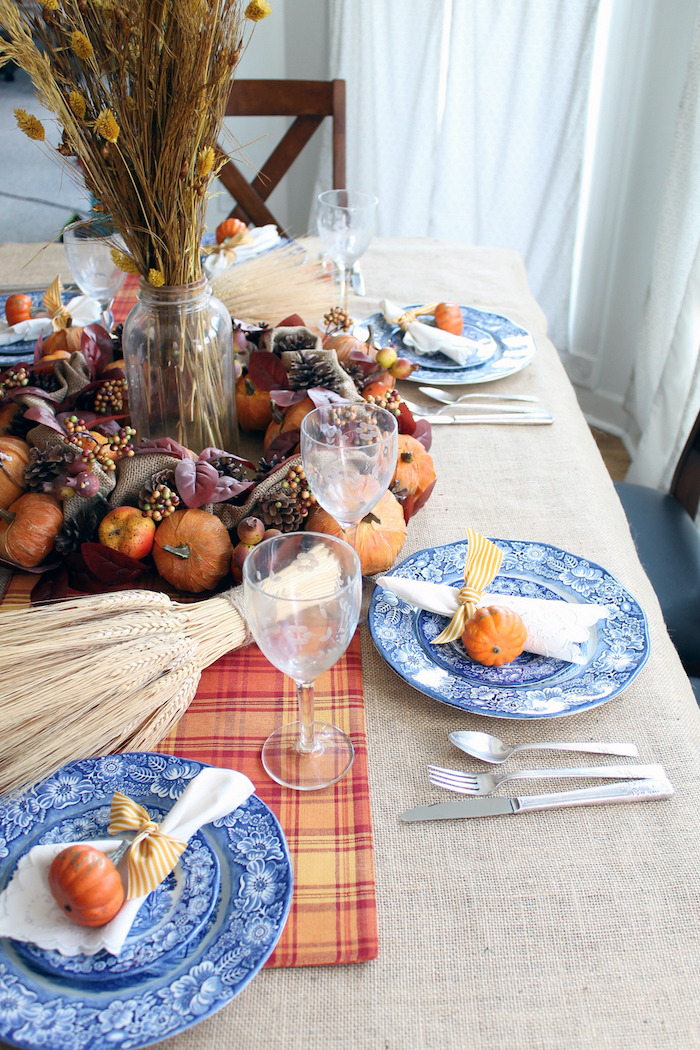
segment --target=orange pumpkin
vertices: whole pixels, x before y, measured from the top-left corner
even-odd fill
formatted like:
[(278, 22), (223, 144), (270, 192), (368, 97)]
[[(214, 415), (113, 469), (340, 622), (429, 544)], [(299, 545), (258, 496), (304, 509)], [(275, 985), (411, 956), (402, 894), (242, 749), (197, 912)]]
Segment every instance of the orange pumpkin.
[(236, 401), (238, 421), (241, 428), (244, 432), (257, 431), (265, 431), (272, 420), (272, 407), (269, 392), (255, 387), (247, 376), (241, 376), (236, 383)]
[(434, 315), (436, 326), (440, 329), (456, 335), (461, 335), (463, 330), (463, 319), (459, 305), (453, 302), (442, 302), (436, 307)]
[(304, 417), (316, 407), (314, 402), (307, 396), (301, 401), (294, 404), (286, 410), (281, 421), (277, 422), (273, 419), (266, 431), (264, 439), (264, 451), (266, 451), (274, 439), (282, 433), (299, 428)]
[(368, 355), (372, 360), (376, 360), (377, 349), (376, 348), (348, 333), (341, 333), (325, 337), (323, 341), (323, 345), (324, 349), (332, 349), (336, 351), (338, 361), (342, 363), (348, 361), (353, 350), (358, 350)]
[(3, 435), (0, 439), (0, 508), (6, 509), (26, 491), (27, 487), (24, 477), (24, 472), (29, 460), (29, 446), (26, 441), (19, 438)]
[(0, 509), (0, 557), (25, 567), (34, 567), (40, 564), (54, 547), (55, 538), (63, 526), (63, 515), (61, 503), (50, 495), (39, 493), (26, 493), (12, 503), (8, 509)]
[(52, 333), (43, 340), (41, 350), (42, 359), (54, 355), (59, 351), (64, 351), (69, 357), (72, 353), (80, 351), (83, 327), (70, 327), (65, 329), (60, 329)]
[[(362, 519), (357, 527), (354, 546), (360, 560), (363, 576), (387, 571), (391, 567), (402, 548), (407, 531), (402, 508), (391, 492), (386, 492), (373, 510)], [(317, 504), (313, 504), (308, 513), (306, 530), (342, 537), (342, 530), (337, 521)]]
[(16, 293), (8, 296), (5, 305), (5, 314), (8, 325), (13, 325), (31, 318), (32, 300), (30, 296), (25, 294)]
[(461, 639), (468, 654), (473, 660), (488, 666), (500, 666), (516, 659), (523, 650), (527, 635), (527, 630), (520, 615), (509, 608), (497, 606), (479, 608), (467, 622)]
[(222, 244), (225, 239), (233, 237), (247, 229), (246, 223), (236, 218), (227, 218), (220, 223), (216, 230), (216, 239), (218, 244)]
[(233, 552), (233, 548), (226, 528), (220, 519), (197, 507), (175, 512), (164, 520), (156, 530), (152, 554), (159, 574), (181, 591), (196, 592), (213, 589), (228, 572)]
[[(375, 380), (363, 387), (362, 392), (362, 396), (366, 399), (371, 396), (379, 400), (383, 399), (394, 387), (395, 382), (391, 376), (392, 381), (391, 383)], [(390, 373), (382, 373), (383, 376), (388, 376)]]
[(416, 439), (407, 435), (398, 435), (398, 452), (397, 463), (392, 484), (397, 483), (398, 488), (402, 491), (417, 498), (435, 481), (436, 475), (432, 458), (421, 443)]
[(110, 921), (120, 909), (124, 900), (124, 892), (121, 878), (112, 861), (105, 853), (86, 843), (69, 846), (57, 855), (50, 866), (48, 878), (51, 893), (63, 911), (78, 925), (89, 927), (101, 926)]
[(23, 414), (23, 410), (14, 403), (10, 403), (0, 407), (0, 436), (8, 434), (10, 428), (15, 417), (21, 418)]

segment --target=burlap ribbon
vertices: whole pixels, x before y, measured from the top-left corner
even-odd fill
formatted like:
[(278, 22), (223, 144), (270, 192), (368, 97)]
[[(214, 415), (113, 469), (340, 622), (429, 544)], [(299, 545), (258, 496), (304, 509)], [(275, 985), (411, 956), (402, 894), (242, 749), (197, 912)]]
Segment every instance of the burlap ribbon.
[(433, 644), (443, 644), (452, 641), (461, 636), (465, 629), (466, 623), (479, 606), (483, 590), (489, 585), (499, 571), (503, 556), (502, 551), (488, 539), (473, 530), (467, 530), (468, 552), (464, 570), (465, 584), (458, 592), (459, 607), (448, 626), (433, 640)]
[(133, 830), (137, 833), (127, 853), (128, 877), (128, 900), (143, 896), (158, 886), (174, 867), (186, 847), (187, 843), (162, 833), (144, 808), (122, 793), (115, 790), (111, 807), (109, 833), (115, 835), (120, 832)]

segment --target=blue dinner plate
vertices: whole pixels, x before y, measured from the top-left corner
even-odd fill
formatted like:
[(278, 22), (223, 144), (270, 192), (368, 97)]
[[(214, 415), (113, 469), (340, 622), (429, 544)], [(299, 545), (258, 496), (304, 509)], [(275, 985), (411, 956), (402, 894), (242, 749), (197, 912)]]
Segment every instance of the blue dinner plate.
[[(399, 349), (400, 354), (419, 366), (408, 379), (413, 382), (437, 385), (458, 385), (490, 382), (518, 372), (530, 362), (536, 353), (536, 343), (531, 333), (505, 316), (466, 306), (460, 306), (464, 323), (463, 334), (481, 343), (484, 348), (471, 365), (461, 366), (441, 352), (430, 354), (417, 354), (413, 348), (404, 344), (401, 330), (398, 326), (388, 323), (380, 311), (359, 323), (362, 328), (372, 327), (376, 343), (381, 346), (392, 343)], [(426, 323), (432, 323), (428, 315), (418, 319)]]
[[(119, 958), (107, 952), (70, 957), (7, 938), (0, 939), (0, 1038), (16, 1046), (65, 1050), (144, 1047), (181, 1032), (217, 1011), (239, 993), (260, 970), (276, 945), (289, 913), (292, 891), (292, 868), (286, 841), (275, 815), (255, 794), (231, 814), (202, 828), (191, 840), (172, 874), (145, 899)], [(20, 857), (37, 844), (106, 837), (112, 793), (117, 789), (142, 804), (159, 823), (204, 764), (156, 753), (131, 753), (76, 761), (17, 799), (0, 803), (0, 891), (9, 881)]]
[[(447, 618), (409, 606), (388, 589), (375, 588), (367, 619), (374, 643), (388, 665), (417, 690), (442, 702), (468, 712), (504, 718), (525, 719), (557, 717), (586, 711), (619, 695), (635, 678), (649, 658), (649, 640), (646, 616), (634, 597), (603, 567), (546, 543), (493, 539), (504, 555), (501, 567), (487, 592), (606, 605), (610, 616), (591, 627), (589, 640), (583, 646), (584, 665), (523, 652), (513, 663), (491, 668), (470, 660), (460, 640), (437, 647), (430, 644), (448, 623)], [(388, 575), (462, 587), (468, 545), (465, 541), (420, 551), (396, 566)]]

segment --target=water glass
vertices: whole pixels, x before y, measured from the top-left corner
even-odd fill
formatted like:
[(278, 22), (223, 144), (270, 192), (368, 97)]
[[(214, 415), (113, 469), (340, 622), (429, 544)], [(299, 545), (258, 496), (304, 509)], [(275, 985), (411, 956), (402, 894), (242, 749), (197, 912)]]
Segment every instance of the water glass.
[(317, 223), (320, 237), (327, 254), (339, 268), (341, 276), (341, 306), (347, 311), (348, 284), (350, 272), (354, 264), (367, 249), (374, 233), (375, 214), (378, 199), (373, 195), (341, 189), (323, 192), (318, 197)]
[(106, 223), (102, 222), (95, 225), (82, 223), (63, 230), (63, 240), (67, 262), (75, 281), (84, 294), (100, 302), (103, 314), (107, 311), (112, 300), (124, 282), (126, 274), (116, 266), (111, 257), (111, 247), (120, 247), (124, 250), (123, 244)]
[(335, 537), (308, 532), (276, 535), (256, 545), (243, 562), (244, 610), (255, 641), (271, 663), (294, 680), (297, 687), (299, 719), (276, 730), (266, 741), (261, 755), (264, 769), (277, 783), (300, 790), (316, 790), (330, 785), (341, 779), (349, 770), (355, 757), (351, 739), (339, 728), (314, 718), (314, 683), (317, 677), (336, 663), (351, 641), (358, 622), (361, 600), (361, 574), (358, 556), (346, 543)]

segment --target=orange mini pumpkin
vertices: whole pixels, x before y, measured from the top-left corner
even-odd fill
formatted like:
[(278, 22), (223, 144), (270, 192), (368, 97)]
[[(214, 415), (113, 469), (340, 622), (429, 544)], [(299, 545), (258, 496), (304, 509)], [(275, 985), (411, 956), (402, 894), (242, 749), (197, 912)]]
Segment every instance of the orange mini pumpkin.
[(453, 302), (442, 302), (436, 307), (434, 315), (436, 326), (440, 329), (456, 335), (461, 335), (463, 330), (463, 319), (459, 305)]
[[(407, 531), (402, 508), (400, 504), (391, 492), (386, 492), (376, 506), (358, 524), (354, 543), (361, 565), (363, 576), (387, 571), (391, 567), (402, 548)], [(337, 521), (317, 504), (310, 507), (306, 526), (306, 530), (342, 537), (342, 530)]]
[(479, 608), (467, 622), (461, 638), (468, 655), (475, 661), (488, 666), (499, 666), (513, 661), (522, 653), (527, 636), (527, 630), (520, 615), (510, 608), (495, 606)]
[(233, 237), (247, 229), (246, 223), (236, 218), (227, 218), (220, 223), (216, 230), (216, 239), (218, 244), (222, 244), (225, 239)]
[(7, 510), (0, 508), (0, 557), (29, 568), (39, 565), (54, 547), (54, 541), (63, 525), (63, 514), (60, 502), (48, 494), (28, 492), (13, 502)]
[(273, 419), (266, 430), (263, 447), (265, 452), (274, 439), (282, 433), (299, 428), (304, 417), (316, 407), (311, 398), (307, 397), (301, 401), (294, 404), (286, 410), (281, 421), (277, 422)]
[(156, 529), (152, 554), (159, 574), (181, 591), (198, 592), (213, 589), (229, 570), (233, 549), (227, 529), (219, 518), (198, 508), (190, 508), (172, 513)]
[(110, 921), (120, 909), (124, 900), (124, 892), (121, 878), (110, 858), (105, 853), (86, 843), (68, 846), (55, 857), (50, 867), (48, 878), (51, 893), (63, 911), (78, 925), (89, 927), (101, 926)]
[(33, 305), (31, 297), (26, 294), (16, 293), (8, 296), (5, 305), (5, 314), (8, 325), (14, 325), (20, 322), (30, 319), (32, 306)]
[(20, 438), (4, 435), (0, 439), (0, 508), (6, 509), (26, 491), (27, 487), (24, 477), (25, 469), (29, 460), (29, 444)]
[(376, 360), (377, 351), (376, 347), (371, 346), (367, 343), (348, 333), (338, 333), (324, 338), (323, 343), (324, 349), (332, 349), (336, 351), (337, 358), (340, 363), (349, 361), (351, 352), (356, 350), (366, 354), (373, 360)]
[(259, 431), (265, 431), (272, 420), (272, 407), (269, 392), (255, 387), (247, 376), (241, 376), (236, 383), (236, 401), (238, 421), (241, 428), (244, 432)]
[(418, 498), (435, 481), (436, 475), (432, 458), (420, 441), (408, 435), (398, 435), (398, 452), (397, 463), (392, 484), (396, 483), (400, 491)]

